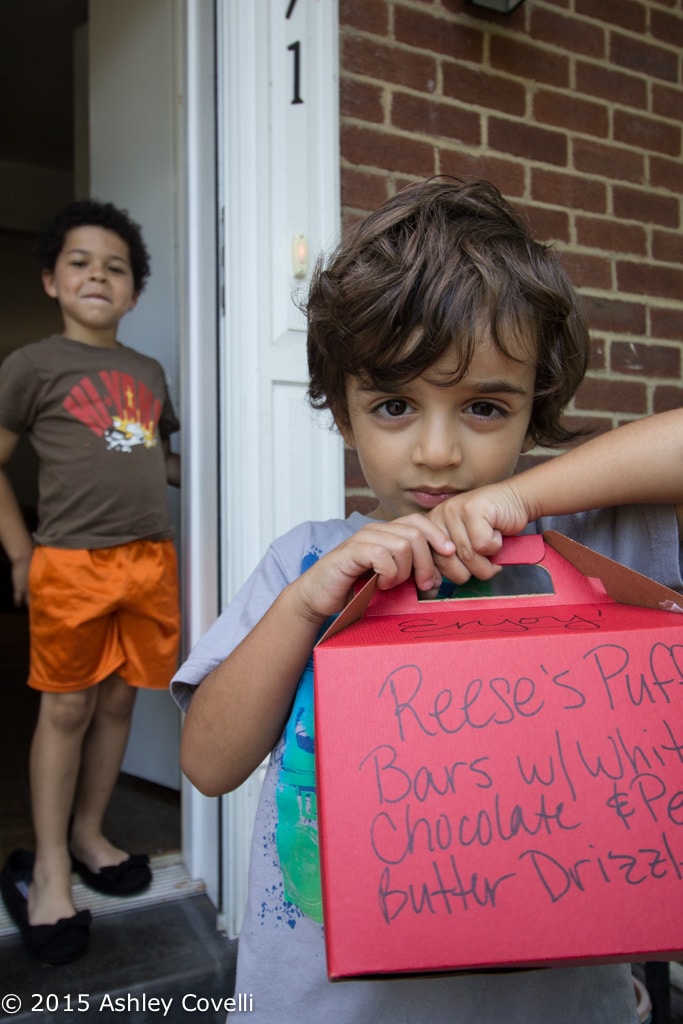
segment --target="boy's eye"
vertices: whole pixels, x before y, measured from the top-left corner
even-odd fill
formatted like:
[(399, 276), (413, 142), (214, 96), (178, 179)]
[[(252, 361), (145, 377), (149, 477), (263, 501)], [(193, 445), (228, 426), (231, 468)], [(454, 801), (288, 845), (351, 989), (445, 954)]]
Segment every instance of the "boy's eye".
[(386, 400), (374, 408), (376, 413), (391, 418), (395, 418), (403, 416), (410, 410), (410, 406), (405, 400), (396, 398)]
[(470, 411), (476, 416), (482, 418), (492, 418), (505, 415), (504, 411), (490, 402), (485, 401), (471, 402)]

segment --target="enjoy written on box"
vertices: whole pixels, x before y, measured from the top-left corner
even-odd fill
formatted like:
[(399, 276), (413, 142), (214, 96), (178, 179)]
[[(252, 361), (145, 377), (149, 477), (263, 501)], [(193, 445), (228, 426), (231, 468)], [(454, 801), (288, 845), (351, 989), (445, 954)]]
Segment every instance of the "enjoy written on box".
[(316, 754), (324, 915), (328, 973), (331, 978), (616, 960), (669, 959), (683, 949), (683, 622), (677, 594), (556, 533), (507, 539), (498, 560), (503, 564), (536, 563), (551, 576), (553, 594), (419, 602), (411, 582), (386, 593), (374, 589), (374, 578), (348, 605), (315, 649)]

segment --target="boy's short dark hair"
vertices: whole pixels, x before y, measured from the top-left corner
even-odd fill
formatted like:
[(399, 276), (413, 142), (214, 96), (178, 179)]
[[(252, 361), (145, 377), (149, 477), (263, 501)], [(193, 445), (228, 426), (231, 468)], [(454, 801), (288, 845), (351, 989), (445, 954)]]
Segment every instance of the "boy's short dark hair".
[(128, 245), (129, 253), (136, 295), (143, 291), (151, 271), (149, 254), (143, 239), (140, 226), (130, 217), (127, 211), (118, 208), (111, 203), (90, 199), (73, 201), (45, 222), (40, 232), (37, 247), (37, 255), (42, 270), (54, 271), (56, 262), (63, 247), (67, 233), (72, 229), (84, 226), (95, 226), (114, 232)]
[(533, 238), (527, 225), (491, 183), (441, 177), (407, 187), (353, 227), (325, 265), (321, 259), (314, 271), (306, 308), (308, 321), (309, 398), (315, 408), (329, 408), (340, 425), (347, 423), (346, 384), (349, 374), (377, 389), (392, 391), (423, 373), (454, 345), (462, 358), (452, 383), (465, 376), (483, 329), (504, 354), (519, 357), (520, 347), (535, 341), (537, 366), (534, 402), (529, 430), (534, 442), (552, 447), (576, 436), (560, 423), (561, 412), (573, 396), (586, 371), (590, 345), (586, 322), (573, 287), (556, 254)]

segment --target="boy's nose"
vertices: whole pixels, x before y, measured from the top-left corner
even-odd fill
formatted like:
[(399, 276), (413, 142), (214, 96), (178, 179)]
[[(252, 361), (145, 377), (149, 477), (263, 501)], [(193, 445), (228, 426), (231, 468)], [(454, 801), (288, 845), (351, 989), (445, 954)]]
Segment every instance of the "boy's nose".
[(462, 453), (456, 432), (446, 424), (434, 424), (422, 430), (414, 455), (414, 460), (418, 463), (436, 469), (459, 465), (462, 460)]

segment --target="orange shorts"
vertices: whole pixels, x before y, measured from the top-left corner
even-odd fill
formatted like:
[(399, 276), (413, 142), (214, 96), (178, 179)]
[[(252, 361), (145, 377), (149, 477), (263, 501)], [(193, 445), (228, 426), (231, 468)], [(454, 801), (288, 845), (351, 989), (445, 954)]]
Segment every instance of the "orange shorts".
[(33, 553), (29, 577), (30, 664), (28, 686), (46, 692), (68, 692), (84, 690), (116, 672), (132, 686), (154, 689), (166, 689), (178, 665), (179, 607), (176, 552), (173, 542), (142, 540), (106, 549), (74, 550), (38, 546)]

